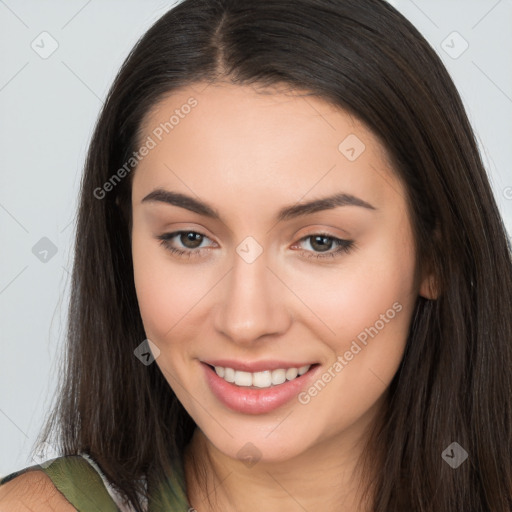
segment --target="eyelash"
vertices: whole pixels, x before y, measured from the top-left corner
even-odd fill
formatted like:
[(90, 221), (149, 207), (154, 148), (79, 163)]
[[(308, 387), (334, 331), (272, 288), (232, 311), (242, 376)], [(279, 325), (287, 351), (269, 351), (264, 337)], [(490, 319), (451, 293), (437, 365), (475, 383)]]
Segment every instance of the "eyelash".
[[(326, 253), (313, 253), (310, 251), (301, 251), (308, 254), (303, 257), (310, 258), (319, 260), (327, 258), (334, 258), (342, 253), (348, 254), (357, 247), (356, 246), (353, 240), (345, 240), (337, 238), (326, 233), (316, 233), (302, 238), (297, 242), (302, 242), (315, 237), (324, 237), (332, 240), (339, 246), (336, 250)], [(200, 235), (207, 240), (207, 236), (195, 231), (189, 230), (182, 230), (163, 234), (156, 237), (160, 241), (160, 245), (164, 246), (166, 250), (180, 257), (184, 257), (188, 258), (200, 256), (205, 248), (182, 250), (172, 246), (169, 242), (178, 235), (192, 233)]]

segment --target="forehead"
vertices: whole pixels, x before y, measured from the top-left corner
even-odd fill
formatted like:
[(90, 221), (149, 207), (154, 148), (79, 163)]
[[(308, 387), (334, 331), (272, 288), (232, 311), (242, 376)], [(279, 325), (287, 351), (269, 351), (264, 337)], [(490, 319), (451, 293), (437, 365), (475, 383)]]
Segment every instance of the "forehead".
[(380, 202), (386, 194), (394, 193), (403, 196), (403, 190), (390, 165), (386, 150), (375, 135), (353, 116), (319, 97), (281, 88), (264, 89), (230, 84), (196, 84), (172, 92), (157, 103), (145, 117), (140, 129), (139, 146), (151, 139), (153, 147), (138, 165), (134, 181), (134, 195), (142, 196), (152, 186), (188, 188), (198, 195), (210, 197), (213, 187), (217, 193), (227, 194), (231, 191), (244, 191), (252, 196), (269, 199), (273, 196), (281, 202), (297, 201), (304, 195), (321, 195), (342, 188), (347, 192), (363, 195), (373, 204)]

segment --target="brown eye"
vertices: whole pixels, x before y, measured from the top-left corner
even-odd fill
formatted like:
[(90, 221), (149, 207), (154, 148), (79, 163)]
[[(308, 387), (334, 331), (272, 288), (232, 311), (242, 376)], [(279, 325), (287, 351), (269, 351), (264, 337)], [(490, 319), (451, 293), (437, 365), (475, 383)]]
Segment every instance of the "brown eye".
[(203, 235), (195, 232), (189, 231), (191, 232), (181, 232), (179, 235), (179, 239), (182, 244), (189, 249), (193, 249), (198, 248), (201, 244), (203, 239)]
[(320, 235), (315, 235), (308, 238), (312, 239), (310, 243), (311, 247), (322, 252), (327, 251), (332, 247), (334, 243), (334, 239), (331, 237)]
[[(312, 250), (307, 250), (303, 251), (305, 257), (318, 259), (325, 258), (334, 258), (342, 253), (348, 253), (355, 248), (355, 243), (351, 240), (345, 240), (323, 233), (311, 235), (302, 238), (299, 242), (299, 244), (309, 240), (309, 245)], [(330, 250), (333, 248), (334, 246), (334, 250)]]
[(176, 231), (178, 232), (165, 233), (156, 237), (165, 248), (172, 253), (178, 256), (190, 257), (200, 256), (204, 250), (207, 250), (211, 247), (207, 246), (200, 247), (204, 241), (209, 239), (207, 236), (194, 231)]

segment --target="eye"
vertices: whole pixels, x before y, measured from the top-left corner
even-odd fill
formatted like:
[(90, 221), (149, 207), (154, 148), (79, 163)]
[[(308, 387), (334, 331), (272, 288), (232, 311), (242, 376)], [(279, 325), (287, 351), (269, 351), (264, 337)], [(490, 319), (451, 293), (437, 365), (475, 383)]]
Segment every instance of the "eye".
[[(180, 257), (193, 258), (191, 257), (201, 256), (203, 252), (208, 250), (212, 247), (208, 247), (201, 246), (204, 241), (210, 239), (205, 235), (195, 231), (178, 231), (170, 233), (165, 233), (156, 237), (164, 247), (172, 253)], [(293, 248), (308, 240), (310, 247), (314, 250), (302, 250), (304, 257), (317, 259), (328, 258), (333, 258), (344, 253), (350, 253), (355, 247), (353, 240), (343, 240), (325, 233), (319, 233), (303, 237)], [(181, 246), (176, 247), (175, 242), (178, 242)]]
[[(202, 242), (209, 239), (206, 235), (193, 231), (175, 231), (177, 232), (167, 233), (157, 236), (157, 238), (164, 247), (172, 253), (181, 256), (190, 258), (191, 257), (199, 256), (206, 248), (201, 246)], [(173, 239), (177, 239), (181, 243), (183, 248), (177, 247), (173, 244)]]
[[(320, 253), (316, 252), (308, 251), (303, 255), (307, 258), (313, 258), (317, 259), (328, 258), (334, 258), (342, 253), (348, 254), (356, 247), (354, 241), (341, 239), (330, 235), (326, 233), (319, 233), (317, 234), (309, 235), (301, 239), (298, 243), (304, 242), (309, 240), (309, 245), (315, 251), (320, 249)], [(331, 250), (334, 246), (335, 250)]]

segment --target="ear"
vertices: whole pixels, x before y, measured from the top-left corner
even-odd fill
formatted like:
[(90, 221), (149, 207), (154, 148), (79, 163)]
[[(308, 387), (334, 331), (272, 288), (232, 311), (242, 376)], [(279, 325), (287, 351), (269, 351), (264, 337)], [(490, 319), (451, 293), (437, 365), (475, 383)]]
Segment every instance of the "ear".
[(431, 272), (422, 278), (419, 291), (419, 295), (427, 299), (432, 300), (436, 300), (439, 296), (439, 288), (437, 280), (435, 275)]
[(439, 222), (436, 222), (436, 225), (431, 234), (431, 239), (432, 245), (430, 254), (426, 255), (426, 261), (424, 267), (423, 273), (420, 280), (419, 295), (429, 300), (434, 300), (438, 299), (441, 293), (439, 280), (434, 263), (434, 247), (440, 247), (441, 243), (441, 234)]

